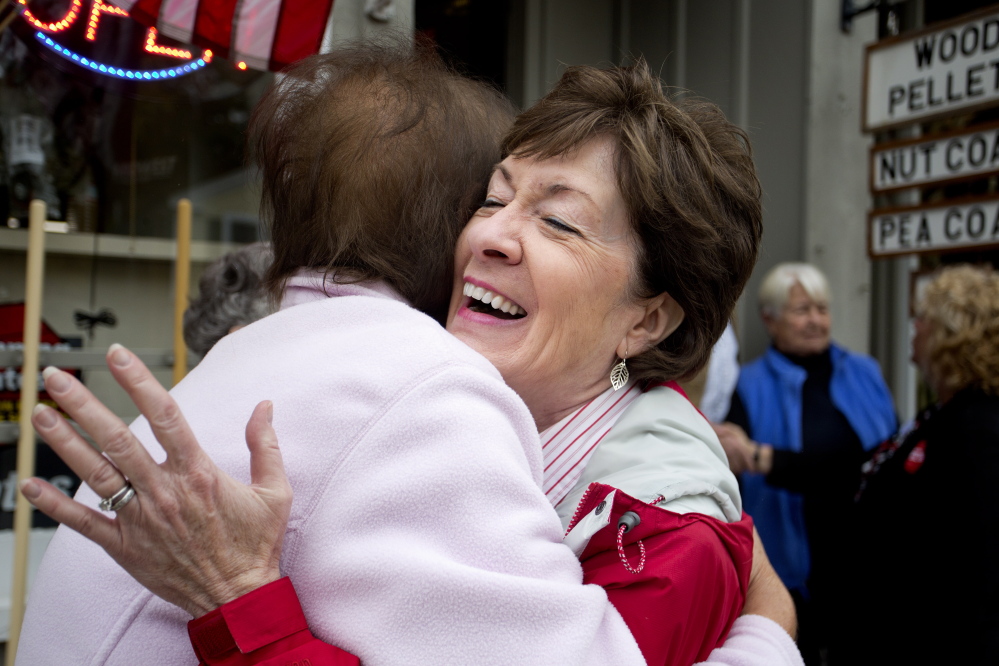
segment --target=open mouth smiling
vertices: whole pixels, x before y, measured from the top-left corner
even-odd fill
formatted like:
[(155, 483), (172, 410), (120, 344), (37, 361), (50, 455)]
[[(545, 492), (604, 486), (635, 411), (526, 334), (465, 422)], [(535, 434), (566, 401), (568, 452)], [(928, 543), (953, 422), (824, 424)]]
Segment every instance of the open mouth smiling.
[(523, 318), (527, 313), (523, 308), (509, 299), (472, 283), (464, 282), (463, 294), (471, 299), (467, 307), (474, 312), (492, 315), (500, 319), (516, 319)]

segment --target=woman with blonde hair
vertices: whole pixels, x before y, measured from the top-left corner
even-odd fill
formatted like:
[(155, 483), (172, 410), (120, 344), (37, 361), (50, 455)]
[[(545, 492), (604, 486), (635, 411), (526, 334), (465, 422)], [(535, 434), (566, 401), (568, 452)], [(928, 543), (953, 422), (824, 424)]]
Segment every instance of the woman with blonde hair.
[(961, 265), (944, 268), (926, 287), (916, 309), (911, 358), (939, 401), (918, 416), (913, 426), (880, 445), (864, 468), (858, 506), (856, 593), (856, 652), (850, 664), (923, 663), (999, 664), (999, 484), (999, 274), (992, 269)]

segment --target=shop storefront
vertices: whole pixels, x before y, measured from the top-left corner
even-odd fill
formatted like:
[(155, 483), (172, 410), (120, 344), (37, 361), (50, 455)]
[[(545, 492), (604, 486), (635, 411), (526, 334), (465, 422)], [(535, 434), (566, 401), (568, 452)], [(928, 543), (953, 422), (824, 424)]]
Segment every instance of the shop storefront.
[(28, 202), (35, 197), (47, 203), (49, 220), (65, 221), (70, 231), (164, 238), (173, 237), (174, 206), (181, 196), (197, 196), (194, 238), (246, 242), (257, 238), (256, 207), (251, 174), (244, 167), (243, 138), (250, 111), (272, 75), (218, 57), (209, 49), (186, 46), (136, 22), (115, 7), (97, 0), (77, 1), (53, 0), (32, 2), (0, 37), (0, 130), (3, 134), (0, 168), (0, 216), (12, 229), (26, 225)]
[[(318, 49), (329, 28), (332, 2), (307, 3), (309, 10), (290, 16), (243, 17), (239, 3), (227, 3), (231, 16), (192, 9), (185, 29), (184, 16), (137, 16), (152, 4), (122, 0), (116, 5), (98, 0), (16, 0), (0, 5), (0, 641), (6, 640), (14, 568), (12, 522), (16, 497), (21, 341), (23, 336), (28, 210), (31, 200), (43, 201), (47, 227), (42, 311), (44, 352), (78, 348), (102, 350), (113, 342), (158, 352), (147, 358), (163, 358), (156, 372), (165, 385), (170, 385), (169, 354), (173, 340), (175, 229), (179, 200), (190, 199), (193, 211), (191, 266), (193, 286), (206, 262), (262, 236), (254, 171), (245, 161), (244, 142), (251, 109), (281, 66)], [(90, 366), (76, 374), (123, 419), (135, 416), (135, 409), (96, 361), (79, 361)], [(36, 448), (35, 473), (71, 494), (80, 482), (43, 443)], [(30, 535), (28, 578), (33, 572), (56, 525), (36, 511)], [(362, 17), (361, 2), (343, 1), (341, 38), (361, 34), (352, 14)], [(185, 3), (151, 3), (169, 10)], [(271, 5), (279, 14), (281, 1)]]

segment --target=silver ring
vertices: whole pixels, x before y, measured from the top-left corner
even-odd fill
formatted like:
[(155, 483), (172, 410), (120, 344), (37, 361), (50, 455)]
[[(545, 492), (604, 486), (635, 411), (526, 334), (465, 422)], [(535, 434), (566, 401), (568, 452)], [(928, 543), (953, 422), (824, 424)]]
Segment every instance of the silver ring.
[(103, 511), (118, 511), (128, 503), (135, 495), (135, 491), (131, 483), (126, 481), (125, 485), (111, 496), (107, 498), (103, 498), (99, 504), (99, 508)]

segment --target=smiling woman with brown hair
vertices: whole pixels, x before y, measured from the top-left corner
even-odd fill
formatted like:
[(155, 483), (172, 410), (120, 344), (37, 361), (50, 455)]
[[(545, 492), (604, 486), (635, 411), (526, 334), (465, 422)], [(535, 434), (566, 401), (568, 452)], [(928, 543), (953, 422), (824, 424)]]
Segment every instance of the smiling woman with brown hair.
[[(34, 421), (51, 444), (82, 468), (94, 491), (71, 502), (36, 480), (23, 486), (31, 501), (99, 543), (146, 586), (192, 613), (191, 636), (204, 663), (258, 663), (315, 643), (304, 627), (371, 664), (636, 663), (688, 664), (711, 655), (724, 664), (766, 647), (757, 663), (796, 663), (788, 634), (767, 619), (737, 616), (761, 579), (749, 520), (742, 516), (737, 488), (714, 432), (671, 381), (698, 369), (722, 329), (755, 260), (761, 233), (760, 191), (745, 135), (710, 104), (671, 101), (644, 62), (629, 68), (570, 68), (551, 93), (514, 123), (489, 182), (461, 235), (434, 253), (409, 248), (425, 239), (409, 223), (448, 223), (467, 200), (452, 178), (397, 178), (395, 172), (437, 157), (399, 158), (412, 129), (455, 130), (445, 113), (468, 109), (430, 106), (398, 123), (400, 147), (376, 131), (377, 148), (338, 163), (327, 155), (327, 131), (280, 143), (265, 183), (276, 226), (274, 284), (284, 286), (283, 311), (234, 334), (168, 397), (152, 384), (137, 358), (120, 348), (110, 350), (111, 370), (150, 416), (131, 433), (100, 409), (82, 387), (55, 370), (47, 371), (46, 387), (105, 446), (103, 459), (46, 409)], [(380, 184), (370, 236), (351, 212), (322, 207), (344, 192), (340, 181)], [(292, 504), (264, 403), (246, 430), (252, 458), (237, 448), (244, 412), (270, 397), (296, 503)], [(360, 86), (372, 97), (356, 104), (377, 121), (393, 116), (394, 104), (409, 97)], [(140, 618), (176, 640), (178, 612), (152, 599)], [(311, 115), (325, 110), (292, 87), (291, 112), (277, 104), (278, 133), (295, 132), (299, 99)], [(449, 287), (448, 335), (404, 302), (431, 314)], [(123, 578), (91, 550), (87, 576)], [(446, 208), (419, 202), (437, 186), (456, 198)], [(107, 605), (129, 609), (145, 597), (133, 587)], [(113, 521), (90, 509), (101, 496), (118, 514)], [(157, 439), (169, 455), (157, 466), (140, 443), (155, 449)], [(233, 481), (215, 468), (198, 441), (215, 460), (253, 487)], [(63, 555), (86, 540), (63, 533)], [(281, 574), (289, 574), (302, 598), (303, 614)], [(443, 139), (432, 132), (421, 150), (432, 153)], [(353, 172), (328, 176), (312, 161)], [(245, 359), (266, 350), (266, 363), (246, 367)], [(287, 185), (294, 184), (293, 202), (280, 204)], [(429, 173), (452, 174), (445, 149), (444, 164)], [(137, 636), (130, 636), (131, 657), (141, 653)], [(170, 617), (169, 627), (155, 625), (157, 612)], [(340, 136), (332, 119), (318, 126)], [(362, 81), (381, 81), (379, 68)]]
[[(485, 204), (472, 218), (458, 246), (456, 281), (461, 279), (468, 256), (499, 257), (505, 249), (475, 247), (490, 242), (478, 229), (525, 222), (548, 210), (531, 234), (510, 232), (512, 252), (502, 263), (519, 267), (509, 272), (534, 275), (528, 290), (545, 289), (551, 294), (532, 294), (530, 305), (541, 310), (534, 322), (502, 326), (507, 342), (492, 334), (488, 343), (476, 344), (460, 332), (470, 327), (454, 316), (458, 303), (453, 299), (449, 330), (491, 359), (530, 407), (540, 428), (549, 425), (553, 417), (580, 406), (598, 386), (605, 386), (610, 366), (624, 358), (633, 379), (669, 382), (692, 374), (705, 364), (755, 263), (762, 230), (759, 187), (745, 134), (729, 122), (716, 106), (700, 100), (673, 101), (664, 96), (660, 84), (643, 63), (631, 69), (569, 68), (554, 90), (518, 118), (502, 146), (506, 158), (494, 172)], [(567, 355), (558, 364), (578, 372), (538, 374), (548, 354)], [(562, 182), (571, 173), (580, 183)], [(587, 376), (579, 376), (583, 366), (591, 369)]]

